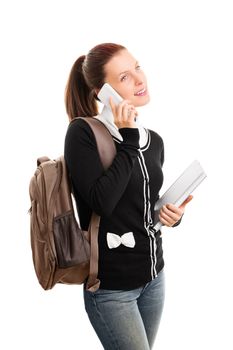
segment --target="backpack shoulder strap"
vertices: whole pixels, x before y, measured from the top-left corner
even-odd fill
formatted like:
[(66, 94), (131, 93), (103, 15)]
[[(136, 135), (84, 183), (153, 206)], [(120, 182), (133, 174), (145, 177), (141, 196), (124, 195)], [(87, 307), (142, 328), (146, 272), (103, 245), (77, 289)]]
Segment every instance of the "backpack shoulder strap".
[(116, 149), (115, 144), (111, 135), (109, 131), (105, 125), (99, 120), (95, 118), (91, 117), (87, 117), (85, 118), (80, 118), (83, 119), (90, 126), (94, 134), (96, 140), (98, 152), (100, 156), (101, 161), (105, 170), (107, 170), (111, 164), (116, 154)]
[[(116, 154), (116, 149), (115, 144), (111, 135), (109, 131), (103, 123), (97, 119), (92, 117), (86, 117), (81, 119), (88, 123), (94, 134), (96, 141), (98, 152), (102, 163), (105, 170), (107, 170), (111, 164)], [(90, 265), (88, 280), (87, 279), (86, 289), (93, 292), (99, 288), (100, 282), (97, 278), (98, 272), (98, 236), (100, 220), (100, 216), (93, 212), (89, 228), (91, 248)]]

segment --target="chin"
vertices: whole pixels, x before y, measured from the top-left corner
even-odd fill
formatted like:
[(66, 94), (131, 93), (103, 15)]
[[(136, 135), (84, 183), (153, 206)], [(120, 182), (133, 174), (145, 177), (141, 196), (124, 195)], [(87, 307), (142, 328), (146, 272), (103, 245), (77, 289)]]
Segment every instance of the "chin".
[(140, 107), (145, 105), (149, 103), (150, 101), (150, 96), (148, 95), (144, 97), (145, 98), (140, 97), (141, 100), (136, 99), (138, 100), (136, 101), (135, 102), (134, 106), (136, 107)]

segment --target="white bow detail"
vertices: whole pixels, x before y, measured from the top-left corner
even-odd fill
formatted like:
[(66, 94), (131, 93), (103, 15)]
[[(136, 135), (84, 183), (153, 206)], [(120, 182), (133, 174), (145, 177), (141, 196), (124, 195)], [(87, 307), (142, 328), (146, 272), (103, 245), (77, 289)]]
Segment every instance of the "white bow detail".
[(113, 233), (108, 232), (107, 235), (107, 242), (109, 249), (116, 248), (122, 244), (123, 245), (130, 248), (134, 248), (135, 244), (135, 240), (134, 237), (133, 232), (129, 232), (124, 234), (121, 236), (118, 235)]

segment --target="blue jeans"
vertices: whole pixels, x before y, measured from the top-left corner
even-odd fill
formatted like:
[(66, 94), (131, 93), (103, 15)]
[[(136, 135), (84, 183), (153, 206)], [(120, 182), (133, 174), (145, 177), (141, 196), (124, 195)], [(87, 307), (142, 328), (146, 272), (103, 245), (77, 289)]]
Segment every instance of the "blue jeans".
[(147, 350), (152, 349), (159, 325), (163, 308), (165, 291), (164, 274), (163, 269), (154, 280), (139, 288), (127, 291), (121, 290), (110, 290), (100, 289), (95, 292), (89, 292), (84, 289), (84, 295), (85, 307), (91, 323), (105, 350)]

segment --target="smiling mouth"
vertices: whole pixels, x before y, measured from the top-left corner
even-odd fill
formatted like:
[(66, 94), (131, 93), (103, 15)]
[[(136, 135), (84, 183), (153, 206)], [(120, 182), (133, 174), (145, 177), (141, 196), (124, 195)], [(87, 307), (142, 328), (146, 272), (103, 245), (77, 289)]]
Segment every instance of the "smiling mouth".
[(145, 95), (147, 91), (146, 92), (146, 88), (144, 88), (142, 89), (133, 95), (138, 96), (144, 96)]

